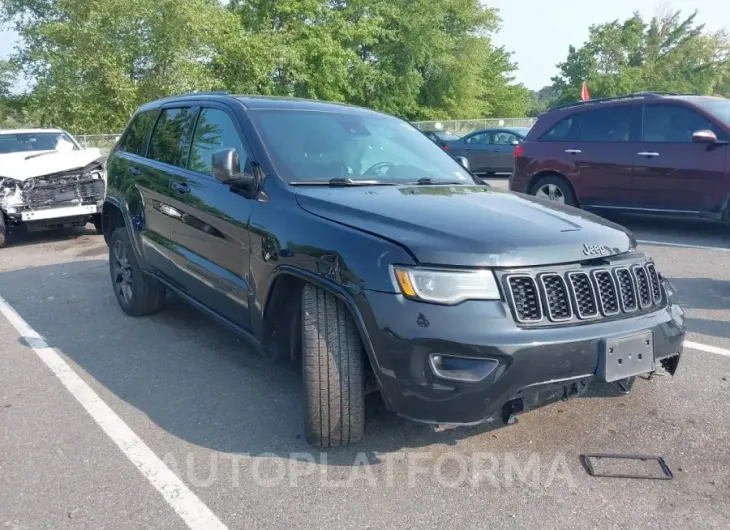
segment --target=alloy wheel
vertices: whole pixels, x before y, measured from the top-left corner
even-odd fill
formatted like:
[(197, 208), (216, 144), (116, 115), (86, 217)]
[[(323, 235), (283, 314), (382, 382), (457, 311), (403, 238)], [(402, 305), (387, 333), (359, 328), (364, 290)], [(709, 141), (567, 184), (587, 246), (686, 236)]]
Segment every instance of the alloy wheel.
[(553, 184), (546, 184), (541, 187), (537, 190), (536, 196), (540, 198), (546, 199), (563, 204), (565, 204), (565, 196), (562, 191), (557, 185)]
[(113, 250), (112, 271), (114, 287), (116, 293), (127, 305), (131, 304), (133, 295), (132, 284), (132, 270), (126, 246), (122, 241), (118, 240), (114, 242)]

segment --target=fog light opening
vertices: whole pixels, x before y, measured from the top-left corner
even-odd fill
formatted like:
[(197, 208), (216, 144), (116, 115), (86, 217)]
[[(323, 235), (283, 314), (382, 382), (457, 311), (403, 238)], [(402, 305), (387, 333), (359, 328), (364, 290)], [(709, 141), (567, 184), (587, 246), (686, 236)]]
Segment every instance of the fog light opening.
[(478, 382), (483, 380), (487, 377), (495, 370), (499, 363), (495, 360), (491, 359), (481, 359), (458, 357), (441, 354), (430, 354), (429, 361), (431, 368), (435, 375), (443, 379), (467, 382)]

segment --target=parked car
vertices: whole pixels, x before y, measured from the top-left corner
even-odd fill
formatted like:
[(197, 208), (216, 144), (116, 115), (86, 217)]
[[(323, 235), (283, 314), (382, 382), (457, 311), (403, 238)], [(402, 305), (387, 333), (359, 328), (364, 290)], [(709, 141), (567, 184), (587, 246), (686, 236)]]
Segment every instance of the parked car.
[(515, 151), (514, 172), (509, 184), (511, 190), (599, 212), (618, 211), (690, 215), (730, 221), (730, 183), (730, 100), (717, 97), (648, 93), (576, 103), (552, 110), (541, 116), (525, 140)]
[(448, 143), (459, 140), (460, 137), (457, 135), (447, 131), (424, 131), (424, 134), (435, 143), (441, 147), (442, 147)]
[(103, 232), (108, 245), (111, 285), (122, 311), (134, 317), (161, 311), (169, 290), (233, 330), (274, 361), (302, 363), (306, 439), (320, 446), (346, 445), (361, 438), (364, 427), (364, 394), (379, 390), (389, 408), (405, 417), (430, 424), (468, 425), (488, 421), (512, 423), (516, 414), (555, 398), (579, 395), (594, 381), (613, 382), (628, 390), (635, 375), (663, 368), (673, 374), (679, 363), (685, 333), (682, 313), (654, 263), (638, 250), (630, 232), (589, 213), (485, 187), (416, 129), (401, 120), (361, 108), (314, 101), (201, 93), (161, 99), (138, 109), (108, 160), (109, 188), (103, 211)]
[(467, 159), (473, 173), (481, 175), (489, 175), (499, 173), (511, 173), (513, 166), (513, 154), (515, 147), (523, 141), (530, 129), (523, 127), (487, 129), (473, 132), (455, 141), (448, 142), (443, 148), (453, 156), (461, 156)]
[(8, 233), (21, 227), (31, 231), (73, 226), (82, 226), (91, 221), (101, 233), (101, 212), (106, 186), (106, 176), (103, 157), (99, 149), (82, 149), (70, 134), (60, 129), (30, 129), (26, 130), (0, 130), (0, 248), (6, 244)]

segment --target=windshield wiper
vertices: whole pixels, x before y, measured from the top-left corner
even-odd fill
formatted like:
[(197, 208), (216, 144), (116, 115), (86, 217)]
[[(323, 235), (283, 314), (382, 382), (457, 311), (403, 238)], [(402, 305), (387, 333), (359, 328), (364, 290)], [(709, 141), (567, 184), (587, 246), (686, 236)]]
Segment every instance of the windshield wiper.
[(467, 184), (462, 181), (450, 181), (434, 179), (430, 177), (425, 177), (420, 179), (416, 182), (410, 184), (425, 185), (446, 185)]
[(290, 182), (291, 185), (298, 186), (308, 186), (306, 185), (317, 186), (343, 187), (352, 186), (391, 186), (396, 185), (395, 183), (376, 180), (356, 180), (348, 178), (341, 178), (333, 178), (326, 181), (298, 181)]
[(36, 153), (25, 157), (25, 161), (30, 159), (35, 158), (49, 154), (57, 153), (59, 151), (55, 150), (48, 150), (50, 151), (45, 151), (40, 153)]

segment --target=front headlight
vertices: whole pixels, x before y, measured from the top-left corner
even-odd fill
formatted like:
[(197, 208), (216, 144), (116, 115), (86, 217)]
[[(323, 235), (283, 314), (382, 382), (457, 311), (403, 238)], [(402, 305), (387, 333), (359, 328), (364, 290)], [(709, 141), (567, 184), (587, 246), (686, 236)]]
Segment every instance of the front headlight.
[(0, 189), (16, 189), (19, 183), (20, 182), (16, 180), (8, 177), (0, 177)]
[(402, 294), (409, 298), (429, 302), (443, 304), (456, 304), (468, 300), (498, 300), (502, 298), (493, 272), (489, 270), (463, 271), (453, 271), (400, 267), (393, 267), (396, 282)]

